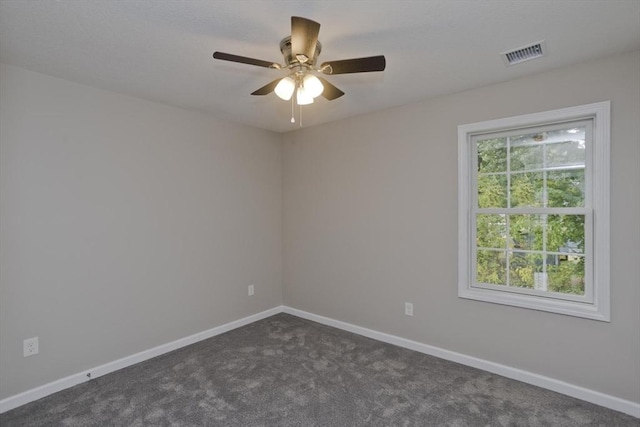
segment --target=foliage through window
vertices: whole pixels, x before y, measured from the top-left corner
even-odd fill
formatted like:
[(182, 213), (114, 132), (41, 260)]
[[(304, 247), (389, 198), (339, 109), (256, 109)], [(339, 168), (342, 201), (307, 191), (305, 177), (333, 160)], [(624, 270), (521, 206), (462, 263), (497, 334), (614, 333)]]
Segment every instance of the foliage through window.
[[(459, 296), (598, 319), (608, 321), (608, 225), (594, 228), (594, 212), (603, 220), (608, 219), (608, 122), (608, 102), (586, 106), (459, 127), (460, 235)], [(602, 245), (606, 241), (607, 247), (596, 251), (595, 241)]]

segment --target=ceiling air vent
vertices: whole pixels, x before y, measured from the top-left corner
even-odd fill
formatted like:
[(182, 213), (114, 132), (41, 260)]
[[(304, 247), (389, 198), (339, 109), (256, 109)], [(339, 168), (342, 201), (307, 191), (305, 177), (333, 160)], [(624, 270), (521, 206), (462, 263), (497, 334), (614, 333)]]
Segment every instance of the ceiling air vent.
[(517, 49), (501, 53), (501, 56), (504, 62), (507, 66), (513, 65), (530, 60), (535, 59), (542, 57), (546, 55), (546, 45), (545, 41), (541, 41), (530, 45), (518, 48)]

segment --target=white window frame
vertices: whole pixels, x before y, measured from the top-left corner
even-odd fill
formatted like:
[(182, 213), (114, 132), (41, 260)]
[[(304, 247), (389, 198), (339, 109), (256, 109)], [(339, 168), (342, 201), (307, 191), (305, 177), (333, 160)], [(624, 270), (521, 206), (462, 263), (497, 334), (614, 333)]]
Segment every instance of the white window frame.
[[(609, 322), (610, 318), (610, 225), (609, 221), (610, 167), (610, 101), (596, 103), (458, 126), (458, 239), (458, 296), (463, 298), (544, 311)], [(585, 287), (588, 292), (585, 298), (553, 298), (533, 292), (512, 291), (496, 286), (474, 286), (475, 267), (474, 262), (475, 232), (472, 228), (472, 204), (475, 199), (476, 175), (473, 168), (475, 151), (471, 140), (475, 135), (530, 128), (537, 126), (547, 126), (575, 120), (590, 120), (593, 127), (593, 136), (585, 174), (586, 190), (592, 200), (586, 204), (588, 219), (584, 221), (591, 228), (586, 234), (591, 236), (590, 242), (585, 242), (586, 270), (585, 280), (590, 281)]]

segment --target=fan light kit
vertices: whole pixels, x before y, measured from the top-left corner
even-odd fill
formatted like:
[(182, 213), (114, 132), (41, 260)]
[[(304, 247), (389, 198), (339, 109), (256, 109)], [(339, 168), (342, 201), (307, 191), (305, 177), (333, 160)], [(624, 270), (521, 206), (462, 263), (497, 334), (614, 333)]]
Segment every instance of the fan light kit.
[(318, 39), (320, 24), (316, 22), (305, 18), (292, 16), (291, 21), (291, 36), (285, 37), (280, 43), (280, 50), (284, 58), (284, 64), (270, 62), (221, 52), (214, 52), (213, 57), (217, 59), (286, 71), (287, 75), (283, 78), (279, 78), (256, 90), (250, 95), (266, 95), (273, 92), (281, 99), (287, 101), (291, 100), (292, 110), (291, 123), (295, 123), (294, 110), (294, 103), (300, 107), (299, 120), (301, 126), (302, 106), (313, 103), (315, 98), (321, 95), (328, 100), (333, 100), (345, 94), (325, 79), (314, 74), (321, 73), (329, 75), (381, 71), (385, 70), (386, 64), (385, 57), (381, 55), (361, 58), (324, 62), (319, 67), (315, 66), (317, 58), (322, 50), (322, 46)]

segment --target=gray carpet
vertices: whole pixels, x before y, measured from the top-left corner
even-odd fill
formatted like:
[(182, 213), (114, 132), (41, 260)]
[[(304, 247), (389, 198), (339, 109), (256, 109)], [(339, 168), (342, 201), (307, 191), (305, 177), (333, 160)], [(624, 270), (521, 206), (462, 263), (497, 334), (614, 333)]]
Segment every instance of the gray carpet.
[(279, 314), (266, 319), (74, 387), (2, 414), (0, 420), (2, 426), (372, 426), (639, 426), (640, 420), (632, 417), (556, 393), (475, 369), (376, 341), (285, 314)]

